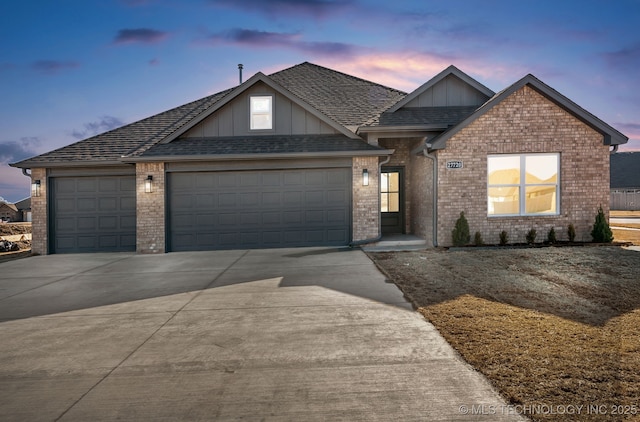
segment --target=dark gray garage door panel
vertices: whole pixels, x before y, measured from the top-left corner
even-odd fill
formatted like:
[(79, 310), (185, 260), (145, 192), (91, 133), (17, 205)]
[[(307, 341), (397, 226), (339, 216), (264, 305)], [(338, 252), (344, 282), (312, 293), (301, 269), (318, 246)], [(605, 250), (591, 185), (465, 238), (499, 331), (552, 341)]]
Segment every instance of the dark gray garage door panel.
[(136, 251), (136, 193), (134, 176), (104, 176), (102, 177), (62, 177), (52, 179), (52, 215), (51, 244), (53, 253), (102, 252), (117, 251)]
[(343, 168), (332, 169), (220, 172), (171, 173), (168, 178), (169, 192), (170, 247), (172, 251), (248, 248), (332, 245), (346, 245), (350, 242), (351, 222), (351, 170)]

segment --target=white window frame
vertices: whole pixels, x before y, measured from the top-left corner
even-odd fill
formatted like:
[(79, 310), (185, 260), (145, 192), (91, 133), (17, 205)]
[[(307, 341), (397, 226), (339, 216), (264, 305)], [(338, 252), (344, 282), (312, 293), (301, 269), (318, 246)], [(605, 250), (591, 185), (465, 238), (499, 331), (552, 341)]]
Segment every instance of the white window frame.
[[(560, 190), (561, 182), (560, 178), (561, 158), (560, 153), (527, 153), (523, 154), (495, 154), (487, 156), (487, 216), (491, 218), (500, 217), (518, 217), (523, 216), (530, 217), (557, 216), (561, 214)], [(548, 183), (542, 184), (526, 184), (526, 158), (533, 156), (556, 156), (556, 180), (555, 184)], [(517, 185), (513, 184), (489, 184), (489, 162), (491, 158), (498, 158), (500, 157), (519, 157), (520, 161), (520, 183)], [(516, 214), (489, 214), (489, 189), (501, 187), (513, 187), (518, 186), (519, 192), (519, 212)], [(526, 188), (532, 186), (555, 186), (555, 199), (556, 207), (555, 212), (549, 213), (526, 213)]]
[[(250, 130), (255, 131), (268, 131), (273, 130), (273, 95), (265, 94), (255, 95), (250, 96), (249, 101), (249, 124)], [(268, 99), (269, 105), (268, 110), (264, 111), (260, 110), (258, 111), (254, 110), (255, 105), (254, 100), (264, 100)], [(256, 126), (254, 120), (254, 116), (268, 116), (268, 127)]]

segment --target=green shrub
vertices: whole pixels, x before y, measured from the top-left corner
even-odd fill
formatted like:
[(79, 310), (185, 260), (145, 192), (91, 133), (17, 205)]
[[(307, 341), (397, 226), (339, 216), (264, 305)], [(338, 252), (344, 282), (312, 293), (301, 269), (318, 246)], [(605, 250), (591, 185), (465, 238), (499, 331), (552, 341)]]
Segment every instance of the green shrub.
[(476, 231), (474, 237), (474, 245), (479, 246), (480, 246), (484, 245), (484, 241), (483, 241), (481, 233), (478, 231)]
[(547, 241), (552, 244), (557, 242), (556, 232), (555, 231), (554, 227), (552, 227), (549, 231), (547, 237)]
[(568, 232), (568, 237), (570, 242), (574, 242), (576, 235), (576, 233), (574, 225), (571, 223), (570, 225), (569, 223), (567, 234)]
[(610, 228), (603, 211), (602, 206), (600, 206), (597, 214), (595, 220), (591, 234), (593, 242), (602, 243), (610, 243), (613, 239), (613, 234)]
[(507, 232), (503, 230), (499, 235), (499, 243), (502, 247), (503, 246), (507, 245), (508, 241), (508, 236)]
[(534, 244), (537, 234), (536, 230), (532, 228), (533, 229), (530, 229), (526, 235), (526, 242), (529, 244)]
[(452, 231), (452, 240), (454, 246), (463, 246), (469, 243), (470, 239), (470, 235), (469, 226), (463, 212), (461, 212), (460, 216), (456, 222), (455, 227)]

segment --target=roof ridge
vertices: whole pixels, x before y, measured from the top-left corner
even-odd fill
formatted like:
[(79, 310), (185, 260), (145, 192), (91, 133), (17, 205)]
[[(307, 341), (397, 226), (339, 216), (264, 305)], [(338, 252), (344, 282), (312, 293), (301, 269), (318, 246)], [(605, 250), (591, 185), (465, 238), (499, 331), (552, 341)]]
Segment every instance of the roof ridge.
[(332, 73), (339, 74), (346, 77), (366, 83), (370, 85), (375, 85), (406, 95), (407, 93), (398, 89), (356, 76), (337, 70), (333, 69), (320, 65), (310, 62), (306, 61), (282, 70), (267, 75), (270, 77), (289, 70), (306, 65), (320, 69), (324, 71), (328, 71)]

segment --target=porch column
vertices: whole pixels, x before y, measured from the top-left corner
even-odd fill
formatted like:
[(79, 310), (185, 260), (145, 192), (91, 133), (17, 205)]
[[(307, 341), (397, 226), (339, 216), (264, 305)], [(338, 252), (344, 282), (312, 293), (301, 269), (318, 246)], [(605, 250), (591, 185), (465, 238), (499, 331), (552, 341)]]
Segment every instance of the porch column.
[[(137, 245), (136, 249), (138, 253), (165, 253), (165, 178), (164, 163), (136, 163), (136, 241)], [(151, 192), (147, 192), (146, 185), (149, 176), (152, 176), (151, 185)]]
[[(377, 238), (379, 235), (380, 219), (379, 208), (379, 188), (378, 157), (354, 157), (352, 162), (353, 210), (353, 230), (352, 241), (354, 242)], [(363, 170), (367, 169), (368, 177), (368, 185), (363, 185)]]

